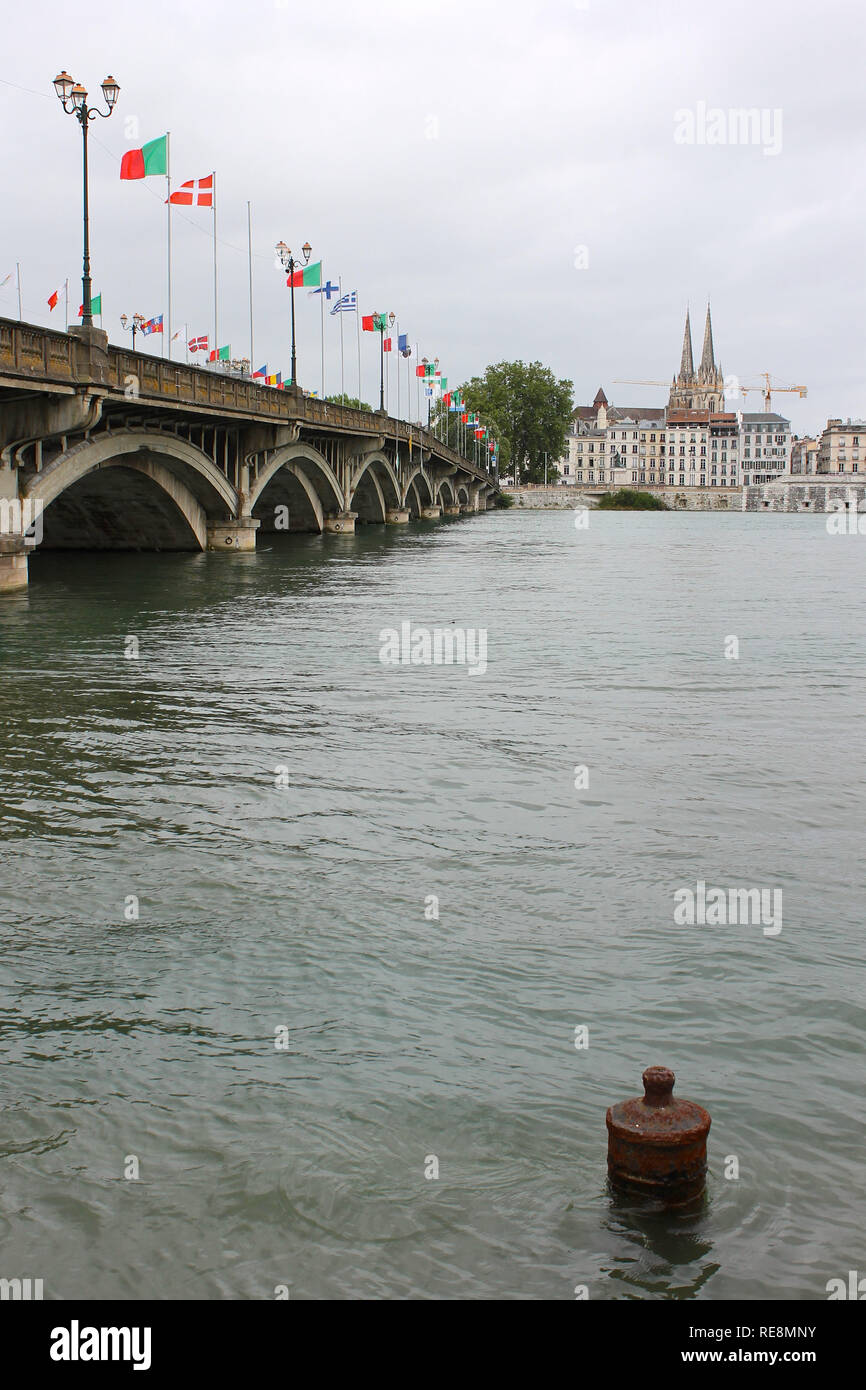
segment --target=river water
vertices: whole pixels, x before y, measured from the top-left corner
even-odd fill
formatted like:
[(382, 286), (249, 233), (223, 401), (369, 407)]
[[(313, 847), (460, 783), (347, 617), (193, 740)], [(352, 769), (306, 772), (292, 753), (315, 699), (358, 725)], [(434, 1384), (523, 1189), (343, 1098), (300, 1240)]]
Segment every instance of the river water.
[[(258, 555), (36, 555), (29, 593), (0, 602), (3, 827), (0, 1073), (0, 1276), (43, 1278), (46, 1298), (474, 1298), (589, 1298), (824, 1299), (827, 1280), (866, 1269), (862, 1143), (864, 642), (864, 537), (829, 537), (819, 516), (597, 514), (579, 531), (570, 514), (509, 512), (404, 528), (367, 527), (355, 537), (269, 537)], [(640, 1071), (654, 1062), (674, 1068), (678, 1092), (712, 1111), (707, 1202), (684, 1216), (639, 1210), (606, 1190), (606, 1105), (640, 1092)], [(675, 924), (674, 892), (697, 883), (782, 889), (783, 927)], [(412, 624), (487, 629), (487, 668), (382, 664), (379, 631)]]

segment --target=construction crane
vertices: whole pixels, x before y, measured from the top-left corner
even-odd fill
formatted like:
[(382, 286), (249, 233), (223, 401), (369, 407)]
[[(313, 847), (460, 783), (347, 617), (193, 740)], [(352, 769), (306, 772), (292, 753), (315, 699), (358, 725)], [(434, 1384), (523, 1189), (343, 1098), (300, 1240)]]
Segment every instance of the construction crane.
[(757, 373), (763, 378), (764, 386), (742, 386), (741, 390), (744, 395), (751, 391), (759, 391), (763, 394), (765, 412), (772, 412), (772, 392), (783, 393), (796, 393), (801, 399), (807, 397), (807, 387), (795, 385), (785, 387), (772, 383), (769, 372)]
[(632, 384), (662, 387), (670, 387), (670, 381), (640, 380), (630, 380), (616, 379), (613, 384)]
[[(763, 395), (765, 412), (772, 412), (772, 393), (797, 393), (801, 399), (807, 397), (807, 387), (800, 385), (794, 385), (785, 387), (772, 383), (769, 372), (758, 373), (763, 379), (764, 385), (753, 385), (739, 387), (739, 394), (745, 396), (748, 392), (759, 391)], [(613, 384), (631, 384), (664, 387), (670, 383), (654, 380), (626, 380), (618, 379)]]

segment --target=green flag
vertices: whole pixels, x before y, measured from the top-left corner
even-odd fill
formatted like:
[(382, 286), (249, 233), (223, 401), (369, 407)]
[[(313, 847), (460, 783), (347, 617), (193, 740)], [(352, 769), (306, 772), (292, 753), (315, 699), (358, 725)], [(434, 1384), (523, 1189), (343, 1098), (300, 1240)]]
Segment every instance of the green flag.
[(166, 175), (168, 164), (168, 139), (165, 135), (143, 145), (140, 149), (128, 151), (121, 157), (120, 179), (137, 179), (153, 175)]

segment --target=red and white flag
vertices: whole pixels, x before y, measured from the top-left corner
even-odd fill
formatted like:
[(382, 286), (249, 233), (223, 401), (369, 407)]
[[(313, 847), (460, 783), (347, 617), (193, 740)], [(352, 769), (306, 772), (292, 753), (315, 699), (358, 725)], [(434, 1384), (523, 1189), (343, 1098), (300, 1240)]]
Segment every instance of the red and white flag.
[(47, 302), (50, 310), (53, 311), (59, 301), (59, 290), (52, 293)]
[(195, 337), (190, 339), (188, 343), (188, 348), (190, 352), (203, 351), (208, 351), (208, 335)]
[(169, 202), (173, 204), (213, 207), (213, 174), (204, 178), (197, 180), (190, 180), (179, 186), (177, 190), (170, 195)]

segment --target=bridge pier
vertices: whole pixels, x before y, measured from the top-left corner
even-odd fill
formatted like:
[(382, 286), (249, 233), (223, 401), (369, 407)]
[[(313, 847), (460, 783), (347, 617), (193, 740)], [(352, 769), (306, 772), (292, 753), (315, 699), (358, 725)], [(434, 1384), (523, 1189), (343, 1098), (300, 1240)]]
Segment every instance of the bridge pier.
[(261, 525), (258, 519), (250, 517), (243, 517), (226, 521), (207, 521), (207, 547), (209, 551), (233, 552), (237, 551), (250, 552), (256, 550), (256, 530)]
[(355, 534), (355, 523), (358, 513), (351, 511), (345, 511), (334, 515), (325, 516), (323, 520), (323, 528), (326, 533)]
[(409, 510), (404, 508), (388, 508), (386, 511), (386, 524), (404, 524), (408, 523), (410, 515)]
[(446, 504), (444, 508), (444, 515), (452, 517), (459, 516), (461, 513), (461, 507), (456, 504)]
[(0, 535), (0, 593), (11, 592), (25, 588), (28, 584), (28, 549), (20, 537)]
[(430, 506), (423, 506), (421, 509), (421, 517), (425, 520), (437, 520), (441, 518), (442, 512), (441, 506), (437, 505)]

